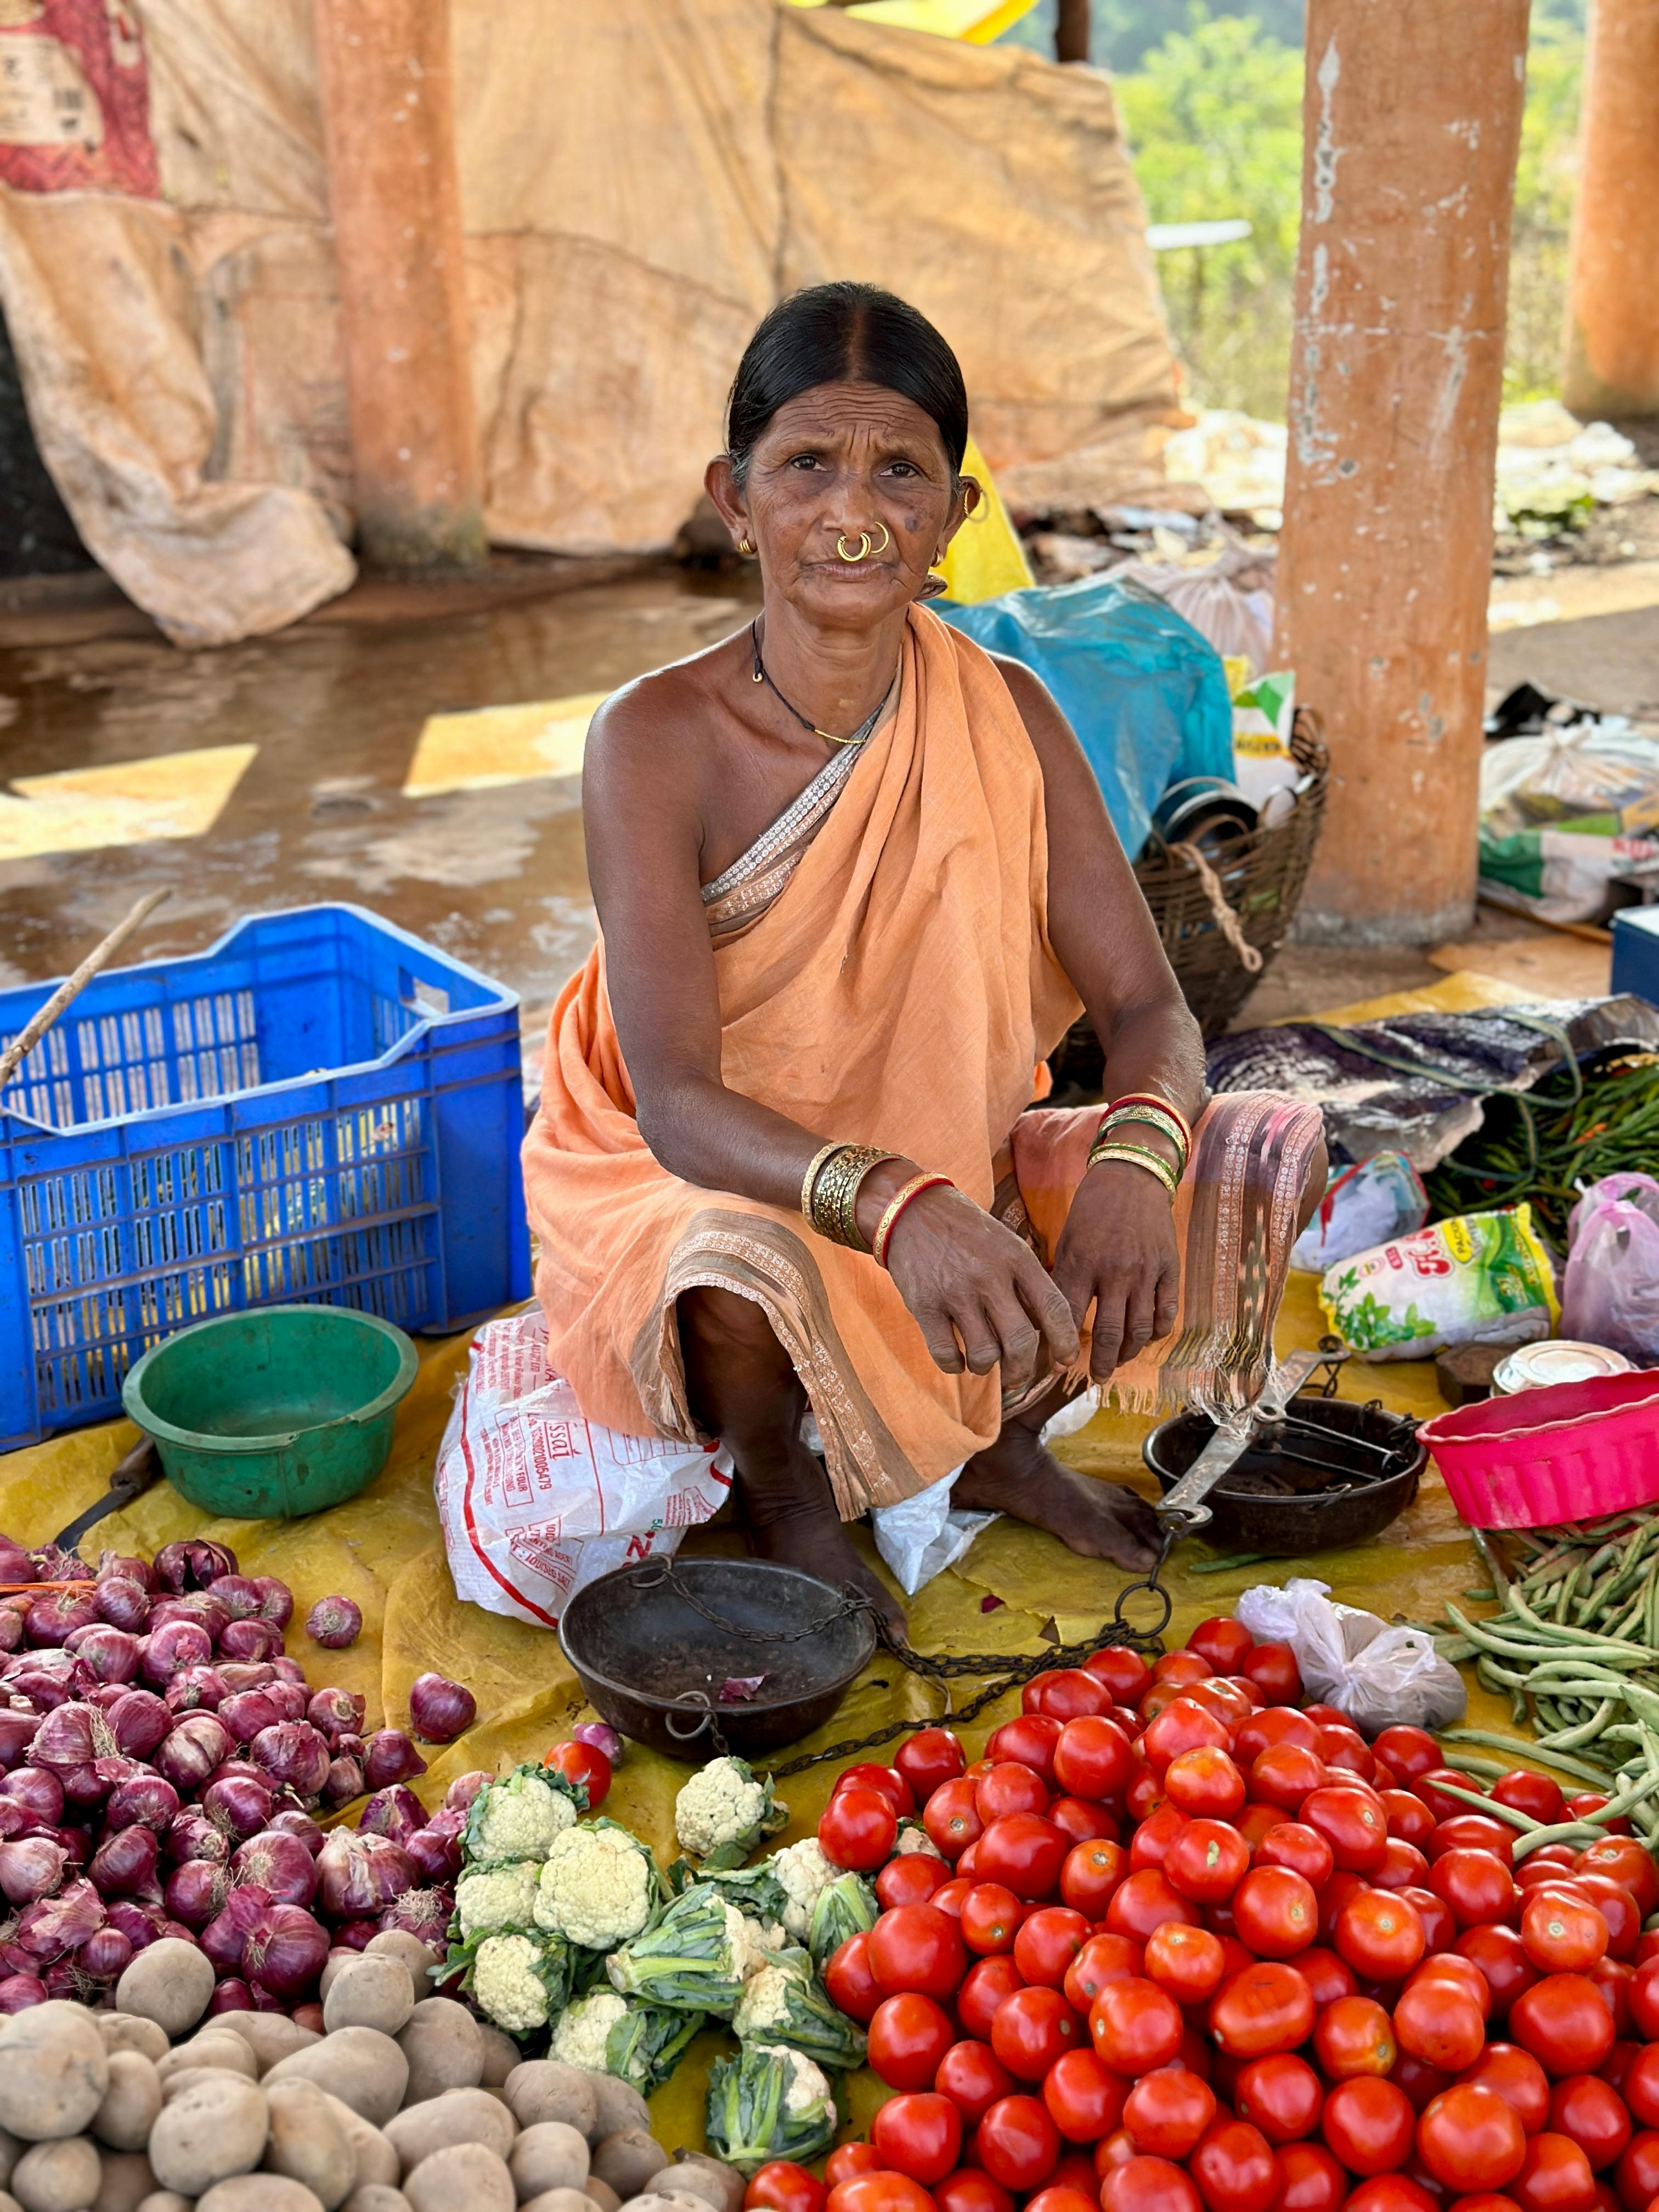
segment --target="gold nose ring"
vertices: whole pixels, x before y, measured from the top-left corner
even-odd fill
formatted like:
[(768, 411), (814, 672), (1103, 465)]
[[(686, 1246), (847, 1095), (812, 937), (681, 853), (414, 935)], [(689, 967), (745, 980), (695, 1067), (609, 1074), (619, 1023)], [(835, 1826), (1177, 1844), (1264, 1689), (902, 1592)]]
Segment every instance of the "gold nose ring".
[(849, 563), (858, 563), (866, 558), (873, 549), (869, 533), (860, 532), (858, 551), (848, 551), (845, 532), (838, 536), (836, 549), (840, 558)]

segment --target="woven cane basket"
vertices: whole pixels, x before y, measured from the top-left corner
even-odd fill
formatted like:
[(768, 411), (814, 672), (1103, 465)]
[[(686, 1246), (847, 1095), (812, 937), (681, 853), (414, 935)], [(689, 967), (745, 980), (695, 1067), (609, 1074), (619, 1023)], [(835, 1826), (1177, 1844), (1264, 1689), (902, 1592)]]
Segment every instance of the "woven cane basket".
[[(1205, 854), (1243, 942), (1260, 954), (1260, 968), (1248, 967), (1217, 917), (1209, 886), (1182, 847), (1168, 848), (1155, 830), (1133, 871), (1179, 983), (1206, 1041), (1221, 1032), (1235, 1017), (1285, 940), (1297, 910), (1323, 818), (1329, 767), (1316, 714), (1299, 707), (1294, 719), (1291, 749), (1298, 766), (1310, 779), (1287, 817), (1278, 824), (1212, 842)], [(1089, 1023), (1076, 1024), (1050, 1060), (1058, 1089), (1099, 1092), (1103, 1054)]]

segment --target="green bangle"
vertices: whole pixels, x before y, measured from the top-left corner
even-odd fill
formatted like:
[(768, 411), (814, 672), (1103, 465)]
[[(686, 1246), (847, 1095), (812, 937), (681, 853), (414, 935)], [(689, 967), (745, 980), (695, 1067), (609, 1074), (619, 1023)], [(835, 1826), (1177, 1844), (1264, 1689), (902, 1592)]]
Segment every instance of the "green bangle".
[(1184, 1173), (1189, 1153), (1189, 1145), (1184, 1130), (1173, 1115), (1151, 1103), (1135, 1102), (1110, 1109), (1102, 1121), (1095, 1141), (1097, 1145), (1107, 1140), (1111, 1133), (1122, 1125), (1139, 1123), (1154, 1129), (1169, 1138), (1177, 1152), (1176, 1176)]
[(1127, 1143), (1097, 1144), (1088, 1157), (1085, 1173), (1108, 1160), (1126, 1160), (1156, 1176), (1172, 1200), (1176, 1194), (1179, 1182), (1170, 1164), (1147, 1147)]

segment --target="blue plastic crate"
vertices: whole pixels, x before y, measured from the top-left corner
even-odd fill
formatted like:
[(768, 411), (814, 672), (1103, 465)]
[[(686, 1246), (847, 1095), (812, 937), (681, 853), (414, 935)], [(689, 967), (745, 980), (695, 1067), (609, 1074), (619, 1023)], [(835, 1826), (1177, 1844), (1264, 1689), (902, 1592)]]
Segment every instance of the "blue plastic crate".
[[(0, 1102), (0, 1449), (118, 1413), (124, 1375), (144, 1351), (182, 1328), (214, 1315), (267, 1303), (319, 1300), (362, 1308), (416, 1333), (454, 1331), (529, 1293), (529, 1251), (520, 1162), (523, 1119), (517, 999), (486, 978), (360, 908), (326, 904), (246, 919), (206, 953), (114, 970), (96, 978), (29, 1055)], [(55, 987), (47, 983), (0, 993), (0, 1046), (18, 1034)]]

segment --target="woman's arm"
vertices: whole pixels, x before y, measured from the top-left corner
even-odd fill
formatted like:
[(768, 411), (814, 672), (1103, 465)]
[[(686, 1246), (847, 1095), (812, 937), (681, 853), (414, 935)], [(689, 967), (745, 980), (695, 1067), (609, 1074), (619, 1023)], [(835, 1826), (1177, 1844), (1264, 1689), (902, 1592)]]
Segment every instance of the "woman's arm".
[[(1048, 848), (1048, 923), (1054, 952), (1083, 1000), (1105, 1053), (1103, 1091), (1107, 1101), (1136, 1091), (1164, 1098), (1194, 1125), (1206, 1101), (1204, 1054), (1199, 1028), (1186, 1005), (1081, 746), (1047, 689), (1023, 664), (995, 655), (1042, 767)], [(1080, 1324), (1092, 1302), (1097, 1307), (1091, 1370), (1097, 1380), (1174, 1325), (1179, 1276), (1167, 1196), (1152, 1175), (1132, 1163), (1104, 1163), (1085, 1176), (1056, 1256), (1055, 1274)], [(1122, 1135), (1176, 1162), (1176, 1148), (1152, 1127), (1138, 1124)]]
[[(590, 877), (605, 944), (610, 1000), (642, 1137), (661, 1165), (686, 1182), (795, 1211), (811, 1159), (842, 1131), (811, 1131), (723, 1084), (720, 1060), (720, 1015), (715, 962), (699, 888), (704, 810), (696, 739), (665, 742), (665, 728), (686, 729), (708, 707), (689, 684), (677, 699), (661, 677), (617, 696), (596, 716), (585, 757), (582, 802)], [(1067, 1306), (1026, 1245), (958, 1192), (927, 1191), (903, 1215), (889, 1251), (891, 1273), (937, 1364), (947, 1372), (986, 1372), (1000, 1363), (1014, 1385), (1030, 1378), (1045, 1340), (1050, 1357), (1064, 1364), (1076, 1357), (1076, 1334)], [(859, 1194), (858, 1222), (867, 1243), (886, 1204), (917, 1165), (900, 1160), (873, 1170)]]

